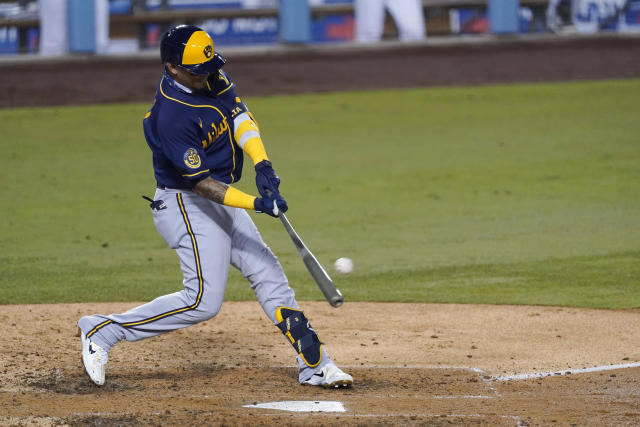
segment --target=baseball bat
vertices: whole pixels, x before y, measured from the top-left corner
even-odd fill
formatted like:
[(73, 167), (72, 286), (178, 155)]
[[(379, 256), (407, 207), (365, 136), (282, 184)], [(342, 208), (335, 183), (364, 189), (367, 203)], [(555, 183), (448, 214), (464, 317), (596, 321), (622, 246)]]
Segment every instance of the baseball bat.
[(343, 303), (344, 299), (341, 293), (337, 288), (328, 274), (312, 253), (307, 247), (296, 232), (288, 219), (284, 213), (280, 213), (279, 217), (295, 246), (307, 269), (331, 306), (336, 307), (340, 307)]

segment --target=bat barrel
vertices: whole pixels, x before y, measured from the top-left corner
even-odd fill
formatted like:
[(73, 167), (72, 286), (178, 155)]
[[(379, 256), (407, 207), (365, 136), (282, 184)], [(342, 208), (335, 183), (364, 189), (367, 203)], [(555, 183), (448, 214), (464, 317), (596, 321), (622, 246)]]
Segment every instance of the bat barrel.
[(311, 276), (318, 286), (331, 306), (336, 308), (341, 306), (344, 302), (344, 298), (320, 263), (302, 241), (284, 213), (280, 213), (280, 217), (281, 221), (297, 249), (300, 256)]

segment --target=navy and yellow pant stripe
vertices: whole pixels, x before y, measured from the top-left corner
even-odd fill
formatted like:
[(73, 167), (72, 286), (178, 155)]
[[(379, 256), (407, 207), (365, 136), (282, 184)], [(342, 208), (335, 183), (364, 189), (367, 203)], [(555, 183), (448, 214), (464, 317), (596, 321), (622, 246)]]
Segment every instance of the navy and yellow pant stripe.
[[(196, 309), (200, 304), (204, 290), (204, 282), (202, 274), (201, 262), (196, 238), (183, 201), (182, 195), (179, 192), (176, 197), (187, 232), (191, 240), (198, 282), (198, 292), (195, 302), (191, 305), (167, 311), (163, 313), (134, 322), (122, 323), (119, 326), (126, 327), (133, 327), (146, 324), (177, 314)], [(97, 325), (88, 332), (85, 337), (89, 338), (102, 328), (114, 322), (109, 319)]]

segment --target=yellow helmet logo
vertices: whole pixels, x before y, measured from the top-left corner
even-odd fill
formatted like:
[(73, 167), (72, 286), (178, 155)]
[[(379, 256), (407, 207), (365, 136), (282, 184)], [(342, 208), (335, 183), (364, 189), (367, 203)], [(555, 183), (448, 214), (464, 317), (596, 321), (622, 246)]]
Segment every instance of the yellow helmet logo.
[(205, 31), (196, 31), (191, 35), (184, 48), (182, 59), (182, 65), (194, 65), (206, 62), (213, 56), (214, 48), (214, 43), (210, 36)]

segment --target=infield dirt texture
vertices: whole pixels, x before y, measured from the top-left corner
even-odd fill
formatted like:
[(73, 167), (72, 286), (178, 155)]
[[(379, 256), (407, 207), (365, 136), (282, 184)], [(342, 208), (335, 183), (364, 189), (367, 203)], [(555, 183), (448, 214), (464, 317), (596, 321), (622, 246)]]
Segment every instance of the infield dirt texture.
[[(355, 376), (354, 389), (337, 391), (298, 386), (291, 347), (262, 312), (257, 302), (226, 302), (217, 318), (187, 329), (137, 343), (121, 343), (111, 351), (105, 387), (92, 386), (82, 369), (79, 339), (75, 336), (77, 319), (84, 314), (122, 312), (138, 303), (109, 303), (0, 306), (0, 343), (0, 425), (333, 425), (639, 425), (640, 420), (640, 310), (597, 310), (572, 308), (438, 304), (347, 303), (336, 311), (323, 302), (300, 302), (337, 363)], [(230, 56), (228, 69), (244, 95), (256, 95), (396, 87), (640, 77), (640, 38), (609, 37), (471, 44), (442, 44), (381, 49), (278, 53)], [(131, 60), (75, 58), (67, 62), (0, 62), (0, 108), (151, 100), (160, 70), (156, 58)], [(303, 414), (244, 406), (285, 400), (298, 401), (337, 401), (344, 404), (345, 412)]]

